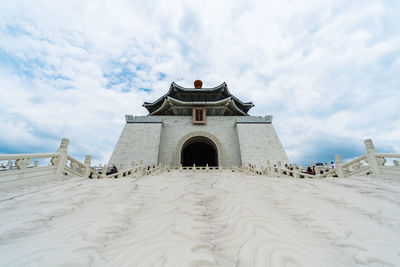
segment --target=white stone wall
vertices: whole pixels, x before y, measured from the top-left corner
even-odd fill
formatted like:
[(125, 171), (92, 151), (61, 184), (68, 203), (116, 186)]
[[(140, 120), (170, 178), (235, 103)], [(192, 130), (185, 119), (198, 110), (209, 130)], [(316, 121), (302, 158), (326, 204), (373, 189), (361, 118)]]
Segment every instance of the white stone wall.
[(130, 166), (133, 160), (137, 165), (142, 161), (144, 165), (158, 164), (158, 157), (160, 140), (162, 125), (161, 123), (126, 123), (124, 128), (111, 156), (108, 166), (114, 164), (118, 167), (122, 163), (126, 168)]
[(249, 123), (244, 124), (240, 123), (235, 126), (235, 122), (236, 116), (207, 116), (205, 125), (193, 125), (191, 116), (152, 116), (162, 119), (163, 123), (127, 123), (123, 130), (109, 162), (109, 165), (114, 164), (118, 167), (121, 162), (125, 166), (130, 166), (131, 162), (135, 161), (138, 165), (142, 159), (144, 165), (161, 163), (172, 166), (177, 165), (176, 152), (181, 148), (184, 137), (192, 133), (201, 132), (214, 137), (218, 142), (219, 149), (223, 149), (221, 166), (240, 166), (244, 163), (248, 163), (255, 164), (260, 167), (265, 165), (267, 160), (274, 162), (281, 160), (284, 164), (289, 162), (286, 154), (272, 125), (257, 123), (253, 124)]
[(271, 163), (275, 163), (279, 160), (284, 164), (288, 164), (289, 160), (272, 124), (237, 124), (237, 128), (240, 146), (241, 157), (243, 164), (255, 164), (257, 167), (266, 166), (266, 161), (270, 160)]
[(223, 149), (224, 161), (222, 165), (227, 166), (241, 166), (241, 162), (237, 132), (235, 126), (235, 116), (207, 116), (205, 125), (192, 125), (192, 116), (156, 116), (163, 119), (163, 125), (160, 143), (159, 162), (163, 164), (174, 165), (174, 158), (178, 143), (184, 136), (192, 132), (196, 132), (200, 131), (209, 133), (217, 138), (221, 144)]

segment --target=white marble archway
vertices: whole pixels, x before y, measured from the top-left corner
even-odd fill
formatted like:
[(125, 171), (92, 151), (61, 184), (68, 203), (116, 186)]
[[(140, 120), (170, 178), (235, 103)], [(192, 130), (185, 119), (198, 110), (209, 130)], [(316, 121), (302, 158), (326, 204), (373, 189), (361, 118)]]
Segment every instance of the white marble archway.
[(223, 167), (225, 166), (225, 161), (223, 148), (221, 142), (213, 135), (207, 132), (201, 131), (196, 131), (185, 135), (185, 136), (180, 139), (176, 148), (174, 159), (174, 166), (179, 166), (180, 164), (181, 155), (182, 149), (186, 142), (190, 140), (191, 139), (198, 137), (206, 138), (213, 142), (215, 145), (217, 150), (218, 158), (218, 166)]

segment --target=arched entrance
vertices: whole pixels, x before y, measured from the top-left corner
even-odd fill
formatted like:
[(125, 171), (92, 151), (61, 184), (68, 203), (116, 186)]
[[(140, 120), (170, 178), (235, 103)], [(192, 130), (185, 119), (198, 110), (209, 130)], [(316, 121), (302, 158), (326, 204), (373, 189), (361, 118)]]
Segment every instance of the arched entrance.
[(220, 141), (213, 135), (207, 132), (203, 131), (195, 131), (187, 134), (180, 139), (176, 147), (175, 153), (174, 156), (174, 166), (179, 167), (182, 162), (182, 152), (186, 145), (187, 145), (197, 140), (206, 140), (205, 142), (212, 145), (216, 151), (217, 153), (217, 166), (221, 167), (225, 166), (224, 150), (222, 145)]
[(193, 166), (194, 163), (197, 166), (206, 166), (207, 164), (211, 167), (218, 166), (218, 149), (215, 143), (208, 138), (201, 136), (197, 136), (191, 138), (184, 143), (182, 147), (181, 154), (181, 162), (182, 166)]

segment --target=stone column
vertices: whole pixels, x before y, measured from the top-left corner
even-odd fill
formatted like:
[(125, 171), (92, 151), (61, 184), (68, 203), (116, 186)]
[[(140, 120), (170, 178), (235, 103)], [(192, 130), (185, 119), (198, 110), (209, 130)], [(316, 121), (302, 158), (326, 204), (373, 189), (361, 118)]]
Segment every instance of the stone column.
[(57, 152), (61, 153), (60, 154), (58, 162), (56, 171), (56, 175), (57, 177), (61, 177), (63, 173), (64, 169), (67, 159), (67, 152), (69, 143), (69, 139), (65, 138), (63, 138), (61, 142), (60, 146)]
[(366, 139), (365, 138), (364, 143), (366, 147), (366, 154), (368, 162), (368, 164), (373, 174), (377, 175), (381, 175), (382, 173), (378, 162), (376, 157), (376, 153), (377, 153), (374, 147), (373, 143), (371, 139)]
[(342, 164), (342, 160), (340, 156), (340, 155), (337, 154), (336, 156), (335, 154), (336, 168), (338, 176), (338, 178), (344, 178), (344, 174)]
[(91, 161), (92, 157), (90, 155), (86, 155), (85, 158), (84, 164), (85, 166), (85, 170), (84, 175), (85, 177), (89, 177), (90, 175), (90, 171)]

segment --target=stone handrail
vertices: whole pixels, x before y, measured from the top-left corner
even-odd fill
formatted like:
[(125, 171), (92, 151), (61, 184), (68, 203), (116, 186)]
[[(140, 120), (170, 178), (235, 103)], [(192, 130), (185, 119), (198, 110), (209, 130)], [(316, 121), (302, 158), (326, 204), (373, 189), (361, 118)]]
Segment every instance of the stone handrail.
[(336, 169), (332, 169), (328, 171), (327, 171), (322, 174), (321, 173), (321, 178), (326, 177), (335, 177), (333, 176), (337, 175), (337, 173)]
[[(2, 165), (0, 167), (0, 171), (1, 169), (13, 170), (11, 169), (19, 170), (23, 170), (27, 168), (31, 164), (33, 159), (39, 159), (50, 158), (48, 159), (56, 158), (60, 157), (60, 153), (33, 153), (31, 154), (0, 154), (0, 161), (8, 161), (7, 165), (6, 166)], [(34, 166), (31, 167), (37, 167), (37, 162), (34, 162)]]
[(400, 158), (400, 154), (388, 153), (376, 153), (376, 156), (391, 158)]
[(400, 177), (400, 165), (397, 160), (393, 160), (393, 165), (389, 166), (385, 165), (387, 161), (387, 158), (400, 158), (400, 154), (390, 153), (377, 153), (373, 145), (372, 140), (366, 139), (364, 142), (366, 146), (366, 154), (349, 161), (343, 164), (340, 155), (335, 155), (336, 164), (336, 168), (327, 171), (327, 167), (323, 166), (315, 166), (315, 174), (311, 174), (300, 172), (296, 164), (292, 164), (292, 169), (288, 169), (281, 166), (281, 162), (279, 160), (274, 166), (267, 161), (267, 167), (262, 170), (263, 174), (275, 177), (283, 177), (283, 176), (299, 178), (321, 178), (336, 177), (343, 178), (355, 175), (362, 175), (371, 174), (378, 177), (385, 175)]
[[(91, 156), (86, 156), (85, 163), (82, 163), (76, 159), (68, 155), (67, 156), (67, 151), (69, 140), (64, 137), (57, 152), (53, 153), (40, 153), (18, 154), (0, 154), (0, 160), (3, 161), (7, 160), (8, 162), (6, 166), (1, 166), (0, 168), (2, 177), (6, 177), (9, 181), (18, 178), (31, 178), (40, 176), (54, 176), (59, 177), (63, 175), (68, 175), (85, 176), (89, 173)], [(48, 158), (50, 162), (50, 166), (38, 166), (38, 161), (35, 161), (33, 166), (30, 166), (32, 159), (44, 159)]]
[[(51, 174), (56, 167), (53, 163), (61, 157), (61, 153), (33, 153), (29, 154), (0, 154), (0, 161), (7, 161), (6, 165), (0, 164), (0, 172), (2, 177), (6, 176), (23, 177), (27, 177), (26, 173), (34, 169), (38, 171), (38, 168), (43, 169), (44, 166), (39, 167), (38, 164), (39, 164), (38, 160), (32, 161), (35, 159), (49, 159), (50, 163), (51, 163), (50, 167), (46, 166), (47, 172), (44, 172)], [(42, 172), (43, 174), (43, 170), (39, 170)]]
[(29, 154), (0, 154), (0, 160), (12, 160), (23, 159), (27, 158), (30, 159), (49, 158), (56, 157), (60, 156), (60, 153), (31, 153)]
[(222, 171), (222, 168), (218, 166), (214, 166), (210, 167), (207, 163), (206, 166), (196, 166), (194, 163), (193, 166), (182, 166), (182, 164), (180, 164), (178, 169), (181, 173), (184, 170), (190, 170), (194, 172), (202, 170), (205, 170), (207, 172), (211, 170), (217, 170)]
[[(64, 175), (71, 176), (75, 176), (93, 178), (109, 178), (132, 177), (144, 176), (169, 170), (169, 167), (153, 164), (150, 168), (145, 168), (142, 166), (136, 166), (132, 163), (131, 168), (107, 175), (108, 167), (104, 166), (100, 172), (91, 167), (91, 156), (86, 155), (84, 163), (67, 154), (67, 150), (69, 142), (68, 139), (63, 138), (60, 146), (57, 152), (53, 153), (41, 153), (19, 154), (0, 154), (0, 161), (8, 161), (6, 166), (0, 164), (0, 177), (7, 177), (6, 181), (21, 178), (21, 177), (28, 178), (38, 177), (39, 175), (60, 177)], [(42, 167), (37, 166), (37, 161), (33, 167), (28, 165), (32, 163), (32, 159), (42, 159), (47, 157), (50, 161), (50, 166)]]
[(115, 173), (109, 174), (107, 176), (107, 167), (104, 167), (101, 174), (96, 178), (118, 178), (127, 177), (136, 178), (140, 176), (150, 175), (155, 173), (159, 173), (170, 170), (167, 166), (156, 165), (154, 164), (150, 166), (152, 167), (146, 168), (144, 167), (140, 165), (141, 166), (134, 166), (134, 163), (133, 162), (131, 168), (125, 170), (121, 170)]
[[(109, 178), (136, 177), (153, 174), (159, 172), (170, 171), (171, 167), (158, 165), (154, 164), (147, 168), (140, 166), (135, 166), (133, 162), (129, 169), (125, 170), (120, 166), (120, 172), (106, 175), (108, 169), (105, 165), (100, 172), (91, 167), (91, 156), (86, 156), (84, 163), (67, 154), (69, 140), (63, 138), (60, 146), (57, 152), (53, 153), (10, 154), (0, 154), (0, 161), (8, 161), (7, 165), (0, 165), (0, 177), (36, 177), (39, 175), (52, 175), (58, 177), (65, 175), (95, 178)], [(371, 174), (375, 176), (388, 175), (400, 177), (400, 165), (397, 160), (393, 160), (393, 165), (385, 165), (388, 158), (400, 158), (400, 154), (390, 153), (377, 153), (371, 140), (367, 138), (364, 142), (366, 146), (367, 153), (343, 164), (340, 155), (335, 155), (336, 169), (330, 169), (326, 166), (315, 166), (315, 174), (309, 174), (304, 172), (304, 168), (298, 167), (295, 163), (290, 166), (283, 167), (279, 160), (274, 165), (268, 161), (265, 168), (257, 169), (256, 165), (248, 164), (243, 164), (241, 168), (233, 166), (232, 171), (242, 172), (255, 175), (265, 175), (273, 177), (316, 178), (338, 177), (341, 178), (348, 177), (352, 175), (362, 175)], [(213, 170), (222, 171), (222, 167), (196, 166), (196, 165), (185, 167), (181, 165), (175, 169), (180, 171), (189, 170), (194, 172), (204, 170), (208, 172)], [(38, 167), (38, 160), (31, 165), (33, 159), (42, 159), (49, 158), (51, 165), (45, 167)]]
[[(7, 161), (6, 165), (0, 164), (0, 182), (3, 183), (11, 182), (22, 178), (25, 179), (33, 179), (41, 177), (48, 177), (55, 176), (58, 168), (57, 162), (59, 161), (62, 156), (62, 154), (58, 152), (54, 153), (47, 153), (15, 154), (0, 154), (0, 161)], [(51, 162), (49, 166), (39, 166), (39, 159), (47, 159)]]
[(64, 172), (73, 172), (71, 173), (77, 176), (85, 176), (86, 170), (88, 168), (90, 168), (90, 166), (87, 166), (83, 163), (69, 155), (67, 155), (67, 159), (66, 163), (64, 167)]
[(366, 155), (362, 155), (362, 156), (356, 158), (350, 161), (345, 163), (346, 164), (342, 164), (342, 167), (348, 167), (353, 164), (356, 163), (361, 162), (361, 161), (366, 159), (367, 157)]

